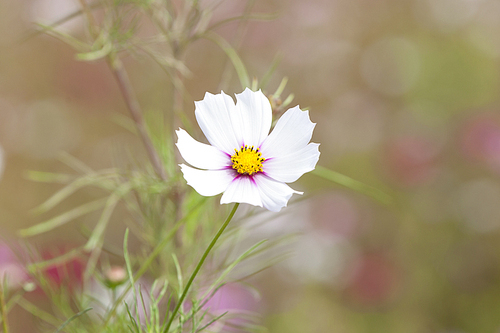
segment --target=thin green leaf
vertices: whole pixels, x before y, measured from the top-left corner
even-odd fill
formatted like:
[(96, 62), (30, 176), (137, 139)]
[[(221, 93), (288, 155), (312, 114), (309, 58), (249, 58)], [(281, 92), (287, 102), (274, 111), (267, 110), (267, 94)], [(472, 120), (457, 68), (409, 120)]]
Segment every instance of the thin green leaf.
[(258, 80), (255, 76), (252, 80), (251, 89), (253, 91), (257, 91), (258, 89)]
[(284, 77), (280, 83), (280, 84), (277, 89), (273, 95), (278, 98), (281, 94), (286, 86), (287, 82), (288, 82), (288, 78), (286, 77)]
[(288, 96), (283, 102), (282, 105), (283, 107), (287, 107), (293, 100), (294, 99), (294, 95), (293, 93), (289, 95)]
[(137, 128), (134, 121), (130, 117), (123, 114), (116, 113), (111, 116), (111, 120), (116, 124), (126, 130), (136, 135), (137, 133)]
[(56, 206), (65, 199), (78, 190), (82, 187), (98, 183), (103, 184), (103, 181), (110, 178), (116, 178), (116, 169), (106, 169), (99, 172), (88, 174), (82, 177), (76, 179), (76, 180), (59, 190), (43, 203), (37, 207), (32, 211), (35, 214), (39, 214), (44, 213), (50, 210)]
[(181, 292), (184, 288), (183, 287), (183, 281), (182, 272), (177, 258), (175, 254), (176, 253), (172, 253), (172, 257), (176, 268), (178, 282), (179, 286), (178, 290), (179, 292), (179, 297), (181, 293)]
[[(212, 239), (208, 247), (207, 247), (187, 282), (183, 292), (177, 303), (167, 324), (164, 329), (163, 333), (169, 332), (170, 327), (180, 310), (192, 284), (197, 275), (204, 263), (209, 254), (232, 219), (236, 211), (239, 206), (239, 203), (235, 203), (233, 208), (224, 222), (221, 226), (216, 234)], [(178, 319), (182, 319), (181, 315)]]
[[(196, 317), (195, 316), (200, 310), (204, 308), (206, 304), (210, 301), (220, 288), (224, 286), (224, 284), (220, 284), (219, 286), (212, 291), (210, 295), (203, 300), (200, 304), (194, 304), (194, 302), (191, 310), (191, 314), (189, 319), (187, 320), (192, 320), (193, 324), (193, 328), (196, 325), (194, 325)], [(207, 313), (207, 309), (204, 309), (203, 313), (200, 319), (199, 318), (198, 326), (202, 321), (203, 319)]]
[(189, 69), (183, 62), (172, 57), (167, 54), (160, 53), (151, 48), (147, 47), (148, 46), (133, 45), (141, 50), (152, 59), (166, 71), (170, 76), (169, 68), (173, 68), (177, 70), (185, 77), (191, 77), (192, 73)]
[(80, 52), (83, 52), (89, 49), (89, 45), (68, 34), (65, 33), (57, 30), (50, 26), (39, 23), (37, 23), (38, 26), (42, 28), (43, 32), (50, 36), (55, 38), (59, 40), (68, 45), (74, 49)]
[(246, 251), (242, 254), (228, 266), (218, 278), (212, 285), (212, 287), (208, 289), (205, 293), (202, 298), (203, 299), (209, 295), (214, 288), (214, 286), (218, 286), (225, 278), (234, 268), (235, 266), (243, 260), (250, 255), (258, 248), (263, 244), (267, 242), (267, 240), (262, 240), (256, 244), (251, 247)]
[(83, 247), (79, 247), (67, 252), (60, 256), (44, 261), (31, 264), (30, 263), (27, 267), (28, 271), (30, 271), (41, 270), (51, 266), (58, 266), (62, 265), (80, 255), (83, 249)]
[(244, 64), (234, 48), (222, 37), (214, 32), (209, 31), (202, 36), (212, 41), (218, 45), (226, 54), (231, 61), (235, 69), (238, 76), (243, 89), (250, 86), (250, 79), (248, 73)]
[(277, 55), (273, 60), (273, 61), (268, 71), (265, 73), (260, 81), (259, 88), (265, 89), (267, 86), (272, 76), (277, 68), (283, 57), (281, 55)]
[(123, 183), (117, 190), (111, 194), (107, 200), (102, 214), (100, 218), (84, 248), (87, 251), (93, 250), (97, 245), (102, 240), (104, 232), (109, 221), (112, 213), (123, 195), (125, 195), (132, 187), (130, 183)]
[(72, 321), (80, 316), (93, 309), (94, 308), (90, 307), (76, 314), (68, 319), (57, 329), (55, 333), (57, 333), (61, 332), (64, 328), (65, 327)]
[(93, 61), (104, 58), (105, 57), (113, 50), (113, 44), (110, 42), (106, 42), (100, 49), (93, 51), (84, 53), (80, 53), (76, 55), (76, 59), (80, 61)]
[(278, 13), (250, 13), (252, 14), (243, 15), (229, 18), (218, 22), (209, 27), (207, 30), (213, 30), (226, 24), (234, 21), (241, 20), (259, 20), (268, 21), (276, 19), (279, 16)]
[[(140, 333), (140, 329), (138, 325), (136, 320), (135, 319), (132, 315), (129, 308), (128, 304), (125, 301), (126, 310), (130, 320), (134, 325), (135, 331), (136, 332)], [(129, 327), (132, 332), (134, 332), (132, 329), (132, 328)]]
[(59, 154), (58, 159), (63, 163), (77, 172), (83, 173), (85, 174), (89, 174), (94, 172), (94, 170), (78, 159), (68, 153), (63, 151)]
[[(168, 280), (165, 280), (163, 284), (163, 286), (159, 293), (157, 297), (156, 296), (155, 304), (159, 304), (159, 303), (164, 296), (165, 296), (168, 286), (169, 285)], [(155, 288), (152, 288), (151, 291), (151, 295), (150, 295), (152, 300), (154, 299), (153, 290)]]
[(29, 237), (43, 233), (51, 230), (55, 228), (63, 225), (79, 217), (99, 209), (103, 207), (106, 203), (108, 199), (104, 198), (87, 203), (80, 206), (64, 213), (60, 215), (49, 220), (28, 228), (19, 230), (18, 234), (22, 237)]
[(166, 293), (168, 286), (168, 282), (166, 279), (163, 283), (163, 286), (156, 298), (154, 294), (159, 280), (155, 280), (151, 288), (149, 296), (151, 301), (150, 306), (151, 326), (154, 327), (154, 332), (159, 332), (161, 323), (160, 324), (159, 309), (159, 304), (162, 299)]
[(321, 166), (317, 166), (315, 170), (312, 171), (312, 174), (331, 181), (356, 191), (372, 197), (382, 203), (388, 205), (393, 203), (393, 198), (387, 194), (380, 190), (374, 187), (365, 184), (340, 173), (330, 170)]
[[(74, 18), (80, 16), (83, 12), (82, 8), (77, 10), (67, 15), (48, 25), (47, 26), (53, 29), (54, 29), (68, 21), (69, 21)], [(41, 29), (27, 35), (26, 37), (22, 39), (22, 43), (28, 40), (33, 37), (35, 37), (45, 32), (45, 29)], [(91, 9), (95, 9), (102, 6), (102, 5), (101, 1), (94, 1), (93, 3), (89, 3), (88, 6)]]
[(163, 324), (161, 327), (160, 333), (161, 332), (163, 332), (168, 322), (169, 317), (170, 313), (170, 306), (173, 295), (172, 292), (169, 296), (165, 309), (166, 309), (164, 318), (163, 323)]
[[(144, 260), (134, 276), (132, 281), (137, 281), (147, 270), (156, 257), (159, 255), (164, 248), (171, 240), (180, 226), (184, 224), (186, 220), (187, 220), (200, 209), (207, 200), (207, 197), (200, 197), (198, 203), (194, 205), (184, 217), (178, 221), (176, 223), (170, 230), (169, 232), (154, 249), (145, 260)], [(133, 284), (129, 284), (125, 289), (120, 296), (118, 300), (107, 314), (104, 322), (107, 324), (115, 313), (116, 312), (118, 303), (122, 301), (125, 297), (128, 292), (133, 286)], [(167, 311), (165, 317), (168, 318), (169, 311)], [(167, 305), (167, 309), (169, 308)]]
[(200, 35), (206, 31), (210, 22), (212, 18), (213, 12), (210, 10), (206, 9), (201, 12), (201, 16), (193, 30), (195, 36), (196, 35)]
[(196, 332), (200, 332), (211, 325), (215, 322), (219, 320), (229, 312), (230, 311), (226, 311), (212, 320), (208, 323), (196, 331)]
[[(130, 284), (132, 286), (133, 294), (135, 302), (137, 302), (137, 291), (135, 283), (136, 278), (135, 280), (132, 270), (132, 266), (128, 250), (128, 240), (129, 230), (128, 228), (125, 230), (124, 241), (123, 249), (124, 253), (124, 258), (126, 265), (128, 275)], [(140, 322), (139, 314), (138, 312), (137, 303), (135, 308), (137, 317), (137, 322)], [(124, 293), (123, 295), (124, 295), (128, 292), (128, 288)], [(120, 301), (119, 299), (118, 302)]]
[[(143, 297), (142, 288), (140, 284), (139, 286), (139, 294), (141, 302), (141, 304), (143, 309), (143, 313), (146, 314), (148, 313), (148, 308), (147, 310), (146, 304)], [(147, 315), (144, 316), (144, 320), (147, 330), (147, 331), (151, 331), (151, 329), (150, 320), (149, 320)]]
[(43, 172), (37, 171), (29, 170), (24, 173), (24, 177), (29, 180), (38, 182), (55, 183), (66, 183), (72, 180), (73, 178), (72, 176), (64, 174), (53, 173), (47, 172)]
[(24, 298), (20, 298), (17, 304), (22, 308), (36, 317), (56, 327), (60, 324), (60, 321), (57, 319), (51, 314), (42, 310)]

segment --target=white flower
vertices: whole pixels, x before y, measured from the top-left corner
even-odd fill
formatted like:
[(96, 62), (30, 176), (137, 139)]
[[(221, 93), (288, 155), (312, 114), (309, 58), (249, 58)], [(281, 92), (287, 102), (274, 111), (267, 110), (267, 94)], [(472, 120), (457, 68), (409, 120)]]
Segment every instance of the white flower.
[(200, 127), (211, 145), (204, 144), (195, 140), (185, 131), (181, 129), (176, 131), (178, 138), (177, 146), (184, 160), (193, 167), (182, 164), (180, 166), (187, 183), (203, 196), (212, 196), (222, 193), (221, 204), (234, 202), (243, 203), (264, 207), (271, 211), (280, 211), (287, 203), (293, 193), (303, 194), (290, 188), (286, 183), (294, 182), (305, 173), (313, 170), (319, 158), (319, 144), (309, 143), (315, 124), (311, 122), (307, 111), (303, 111), (297, 106), (286, 111), (279, 120), (271, 133), (272, 113), (270, 102), (261, 91), (254, 92), (247, 88), (243, 93), (236, 94), (237, 104), (225, 92), (215, 95), (207, 93), (202, 101), (195, 102), (195, 116)]

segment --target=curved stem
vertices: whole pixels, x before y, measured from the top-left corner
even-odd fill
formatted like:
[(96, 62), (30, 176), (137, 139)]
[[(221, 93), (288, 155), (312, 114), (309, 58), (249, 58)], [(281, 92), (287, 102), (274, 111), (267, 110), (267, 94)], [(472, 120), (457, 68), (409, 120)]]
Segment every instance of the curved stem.
[[(143, 262), (138, 270), (133, 277), (133, 281), (137, 281), (148, 269), (151, 264), (154, 260), (171, 240), (175, 233), (182, 225), (192, 213), (196, 212), (202, 206), (198, 203), (193, 209), (184, 216), (184, 218), (176, 222), (167, 236), (158, 244), (147, 258)], [(124, 300), (130, 290), (133, 286), (133, 284), (129, 284), (122, 292), (113, 305), (110, 311), (108, 312), (104, 321), (103, 327), (106, 327), (112, 318), (116, 311), (118, 307)]]
[(167, 325), (163, 331), (163, 333), (168, 332), (172, 323), (176, 316), (179, 310), (182, 305), (185, 298), (186, 297), (191, 285), (196, 277), (203, 264), (205, 260), (216, 243), (222, 234), (233, 217), (236, 211), (240, 204), (236, 202), (232, 210), (222, 226), (220, 228), (205, 251), (192, 274), (189, 279), (179, 300), (171, 315)]

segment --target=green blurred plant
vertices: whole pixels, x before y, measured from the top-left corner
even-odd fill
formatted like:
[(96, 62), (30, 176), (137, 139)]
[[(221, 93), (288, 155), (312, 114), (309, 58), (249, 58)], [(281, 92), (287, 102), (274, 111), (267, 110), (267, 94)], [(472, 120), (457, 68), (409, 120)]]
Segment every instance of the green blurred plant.
[[(185, 89), (182, 81), (192, 73), (183, 62), (183, 56), (190, 45), (197, 40), (203, 38), (211, 40), (221, 47), (234, 65), (242, 86), (248, 86), (250, 82), (246, 69), (234, 48), (214, 30), (235, 20), (270, 19), (273, 15), (250, 14), (252, 2), (248, 3), (244, 15), (220, 21), (210, 26), (212, 13), (218, 4), (214, 3), (203, 8), (198, 1), (116, 1), (80, 2), (82, 9), (51, 25), (38, 25), (38, 31), (59, 39), (77, 51), (76, 59), (80, 61), (106, 61), (116, 80), (133, 122), (133, 126), (124, 125), (140, 137), (148, 154), (150, 164), (126, 171), (116, 169), (94, 170), (68, 154), (62, 153), (59, 159), (75, 171), (77, 175), (31, 171), (26, 175), (30, 180), (63, 184), (62, 188), (33, 211), (37, 214), (46, 213), (82, 188), (91, 187), (103, 190), (101, 196), (41, 223), (20, 231), (20, 236), (29, 237), (45, 233), (90, 213), (101, 211), (100, 217), (92, 230), (82, 229), (87, 238), (86, 243), (54, 258), (43, 260), (33, 252), (33, 263), (27, 267), (54, 304), (54, 315), (43, 311), (25, 299), (21, 300), (21, 306), (48, 324), (68, 332), (91, 331), (119, 332), (123, 330), (138, 332), (201, 331), (224, 316), (213, 317), (201, 306), (209, 295), (197, 300), (198, 288), (215, 291), (224, 283), (236, 264), (252, 256), (264, 242), (260, 242), (233, 260), (227, 258), (219, 267), (213, 281), (204, 281), (190, 291), (191, 286), (209, 253), (222, 233), (222, 228), (199, 261), (198, 254), (203, 252), (207, 239), (226, 210), (215, 205), (212, 199), (204, 198), (189, 190), (179, 176), (174, 148), (173, 128), (182, 117)], [(112, 304), (103, 305), (104, 315), (94, 316), (90, 305), (96, 301), (88, 291), (101, 269), (99, 264), (107, 254), (119, 252), (106, 245), (104, 234), (115, 210), (123, 206), (127, 209), (134, 222), (126, 221), (129, 231), (140, 241), (142, 249), (131, 255), (128, 249), (128, 230), (125, 236), (123, 260), (127, 268), (128, 280), (119, 287), (104, 284), (112, 294)], [(171, 111), (167, 117), (159, 115), (146, 119), (136, 97), (126, 70), (121, 60), (126, 55), (151, 58), (170, 78), (173, 99)], [(49, 282), (42, 272), (50, 267), (60, 267), (78, 258), (83, 258), (86, 263), (81, 290), (62, 290)], [(83, 16), (86, 28), (84, 38), (69, 35), (59, 30), (58, 25), (77, 16)], [(155, 280), (149, 295), (150, 304), (145, 304), (142, 290), (138, 281), (146, 273)], [(149, 36), (138, 36), (141, 24), (152, 24), (156, 30)], [(184, 310), (183, 303), (189, 295), (192, 306), (189, 311)], [(194, 266), (195, 270), (187, 280), (184, 273)], [(133, 296), (132, 303), (122, 306), (131, 292)], [(152, 294), (160, 282), (164, 281), (158, 295)], [(141, 311), (150, 314), (145, 319), (138, 318)]]
[[(240, 21), (239, 37), (247, 20), (269, 20), (277, 15), (252, 13), (253, 1), (248, 1), (243, 14), (212, 23), (212, 14), (222, 2), (215, 2), (202, 6), (199, 1), (123, 0), (98, 0), (90, 3), (80, 0), (81, 9), (51, 25), (38, 25), (38, 31), (58, 39), (75, 50), (77, 60), (89, 62), (105, 61), (113, 73), (133, 122), (121, 119), (121, 123), (140, 138), (148, 154), (149, 164), (142, 163), (128, 170), (112, 169), (94, 170), (69, 154), (62, 153), (59, 159), (76, 173), (70, 174), (30, 171), (26, 176), (33, 181), (62, 184), (62, 188), (34, 210), (36, 214), (46, 213), (83, 188), (97, 188), (101, 194), (92, 200), (38, 224), (19, 231), (20, 236), (29, 237), (48, 232), (88, 214), (100, 211), (100, 216), (92, 229), (80, 228), (88, 241), (54, 258), (44, 260), (34, 251), (28, 269), (54, 305), (50, 314), (24, 298), (15, 300), (19, 305), (45, 323), (48, 331), (84, 332), (201, 332), (217, 321), (224, 321), (225, 314), (215, 317), (203, 306), (223, 284), (230, 280), (236, 266), (248, 259), (260, 255), (280, 241), (257, 243), (236, 257), (225, 256), (205, 272), (202, 266), (235, 213), (237, 204), (220, 229), (220, 221), (228, 212), (226, 208), (216, 204), (212, 198), (201, 197), (187, 187), (178, 170), (172, 130), (181, 122), (190, 127), (183, 113), (186, 94), (184, 80), (192, 74), (183, 59), (190, 46), (199, 39), (211, 40), (223, 50), (233, 67), (242, 86), (266, 91), (271, 77), (279, 62), (277, 57), (261, 80), (251, 79), (237, 49), (217, 32), (217, 28), (234, 21)], [(122, 60), (126, 56), (150, 58), (163, 70), (171, 82), (172, 104), (167, 114), (146, 117), (138, 101)], [(44, 273), (49, 267), (62, 267), (76, 259), (83, 259), (85, 266), (81, 287), (65, 288), (51, 284)], [(105, 242), (105, 233), (116, 209), (126, 209), (130, 217), (124, 221), (128, 228), (125, 234), (123, 253)], [(129, 279), (117, 285), (101, 282), (105, 263), (110, 254), (121, 259)], [(316, 175), (387, 201), (386, 196), (352, 179), (320, 168)], [(273, 94), (268, 94), (275, 117), (280, 115), (293, 100), (293, 93), (281, 100), (287, 81), (285, 77)], [(61, 24), (75, 17), (83, 17), (85, 24), (85, 36), (72, 36), (58, 29)], [(229, 226), (223, 241), (233, 247), (242, 232), (241, 228)], [(107, 304), (88, 292), (95, 283), (102, 285), (111, 299)], [(128, 243), (129, 233), (140, 242), (140, 247), (130, 252)], [(149, 293), (144, 293), (142, 278), (146, 274), (153, 281)], [(5, 301), (0, 300), (5, 333), (7, 328)], [(271, 265), (277, 258), (264, 259), (257, 271)], [(146, 35), (141, 29), (142, 24), (155, 27)], [(221, 87), (229, 83), (230, 75), (226, 70)], [(249, 325), (243, 329), (249, 331), (260, 330), (259, 326)], [(248, 272), (236, 280), (241, 281), (256, 272)], [(219, 230), (208, 246), (209, 240), (215, 229)], [(103, 313), (96, 313), (95, 304), (99, 305)], [(202, 281), (195, 280), (199, 274), (203, 275)], [(187, 299), (191, 308), (185, 307)]]

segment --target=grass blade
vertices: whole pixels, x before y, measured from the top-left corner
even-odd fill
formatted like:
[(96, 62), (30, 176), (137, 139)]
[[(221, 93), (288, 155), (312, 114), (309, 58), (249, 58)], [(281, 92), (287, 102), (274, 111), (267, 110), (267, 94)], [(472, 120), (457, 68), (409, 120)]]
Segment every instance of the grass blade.
[(85, 174), (89, 174), (94, 172), (94, 170), (81, 161), (75, 157), (66, 152), (61, 152), (58, 157), (60, 161), (77, 172), (79, 172)]
[(172, 257), (176, 268), (177, 277), (179, 288), (179, 295), (178, 295), (180, 298), (181, 292), (183, 289), (183, 281), (182, 272), (177, 257), (174, 253), (172, 253)]
[(218, 278), (212, 285), (213, 286), (206, 291), (202, 298), (202, 299), (206, 298), (211, 292), (214, 288), (214, 287), (219, 285), (228, 274), (233, 270), (236, 265), (250, 255), (258, 248), (263, 244), (267, 242), (267, 240), (263, 240), (254, 245), (242, 254), (228, 266)]
[(29, 180), (37, 182), (56, 183), (61, 183), (65, 184), (72, 180), (74, 178), (69, 175), (47, 172), (36, 171), (32, 170), (29, 170), (25, 172), (24, 177)]
[[(159, 255), (164, 248), (171, 240), (180, 226), (201, 208), (208, 198), (204, 197), (201, 197), (197, 205), (194, 206), (182, 219), (178, 220), (165, 237), (154, 249), (145, 260), (144, 260), (131, 281), (137, 281), (147, 270), (156, 257)], [(108, 324), (112, 317), (115, 313), (117, 309), (117, 304), (115, 304), (112, 308), (107, 314), (104, 323)], [(117, 303), (124, 299), (129, 290), (133, 287), (133, 284), (129, 284), (122, 293), (119, 298)], [(166, 318), (168, 317), (169, 311), (167, 310), (166, 313)], [(170, 305), (170, 299), (173, 295), (171, 293), (169, 300)], [(167, 305), (167, 309), (169, 308)]]
[(59, 323), (60, 323), (58, 319), (57, 319), (51, 314), (42, 310), (24, 298), (20, 298), (17, 304), (22, 308), (36, 317), (54, 326), (54, 327), (58, 327)]
[(124, 183), (114, 192), (110, 195), (106, 201), (104, 209), (102, 214), (89, 239), (84, 248), (84, 249), (88, 251), (93, 250), (96, 246), (101, 240), (112, 213), (120, 200), (132, 187), (130, 183)]
[(101, 208), (105, 205), (108, 199), (104, 198), (87, 203), (80, 206), (64, 213), (60, 215), (49, 220), (28, 228), (19, 230), (18, 233), (21, 237), (29, 237), (43, 233), (51, 230), (55, 228), (63, 225), (79, 217)]
[(65, 327), (71, 322), (75, 319), (89, 311), (93, 309), (94, 308), (90, 307), (76, 314), (68, 319), (57, 329), (55, 333), (57, 333), (61, 332), (64, 328)]
[(393, 204), (393, 198), (387, 194), (380, 190), (374, 187), (365, 184), (340, 173), (336, 172), (320, 166), (318, 166), (311, 173), (322, 178), (326, 179), (351, 189), (369, 196), (373, 198), (386, 205)]
[(230, 311), (227, 311), (218, 316), (202, 327), (195, 332), (197, 333), (203, 331), (204, 329), (208, 327), (221, 318), (229, 312)]
[[(132, 286), (133, 294), (135, 302), (137, 302), (137, 292), (135, 283), (136, 279), (134, 277), (132, 270), (132, 266), (128, 250), (128, 241), (129, 229), (127, 228), (125, 232), (124, 239), (123, 252), (124, 250), (124, 258), (126, 265), (128, 275), (130, 284)], [(136, 304), (135, 308), (137, 317), (137, 321), (136, 322), (140, 323), (140, 321), (137, 304)]]
[(259, 88), (260, 88), (264, 90), (267, 86), (272, 76), (276, 70), (283, 57), (284, 56), (279, 55), (274, 58), (272, 63), (269, 69), (263, 76), (261, 80), (260, 79)]
[(79, 247), (77, 248), (70, 250), (72, 251), (67, 252), (60, 256), (44, 261), (31, 264), (30, 263), (27, 267), (28, 271), (33, 272), (31, 271), (41, 270), (46, 268), (50, 266), (58, 266), (62, 265), (80, 255), (83, 249), (83, 247)]
[(83, 187), (91, 185), (97, 183), (103, 183), (103, 181), (107, 179), (116, 177), (116, 169), (107, 169), (99, 172), (86, 175), (76, 179), (76, 180), (59, 190), (43, 203), (33, 210), (33, 213), (38, 214), (46, 212), (56, 206), (65, 199), (78, 190)]
[(57, 39), (68, 45), (76, 50), (80, 51), (81, 52), (85, 51), (89, 49), (89, 45), (85, 43), (70, 35), (55, 29), (53, 27), (39, 23), (36, 24), (42, 29), (44, 33)]
[(250, 86), (250, 81), (248, 73), (244, 64), (234, 48), (224, 38), (217, 34), (210, 31), (203, 35), (207, 39), (212, 41), (218, 45), (226, 54), (231, 61), (235, 69), (238, 76), (243, 89)]

